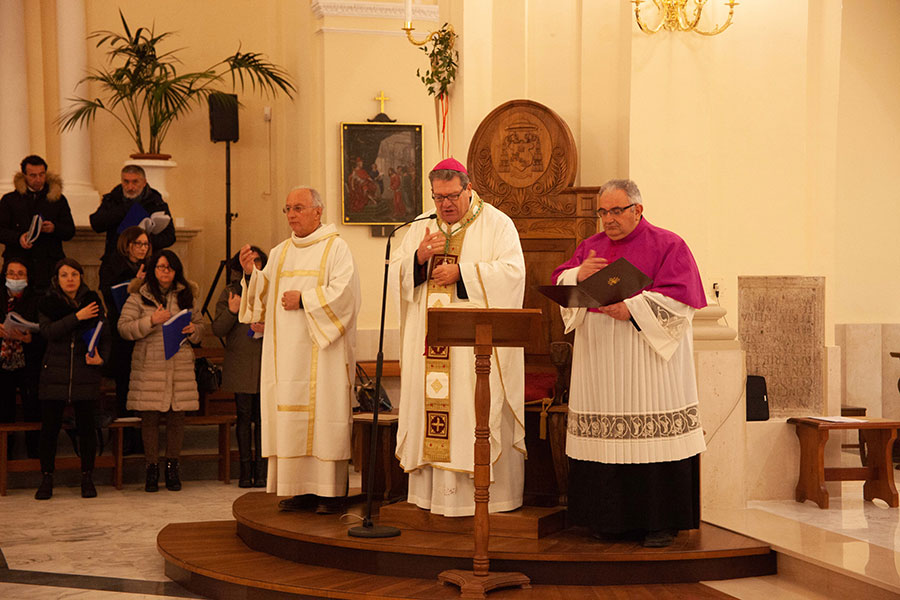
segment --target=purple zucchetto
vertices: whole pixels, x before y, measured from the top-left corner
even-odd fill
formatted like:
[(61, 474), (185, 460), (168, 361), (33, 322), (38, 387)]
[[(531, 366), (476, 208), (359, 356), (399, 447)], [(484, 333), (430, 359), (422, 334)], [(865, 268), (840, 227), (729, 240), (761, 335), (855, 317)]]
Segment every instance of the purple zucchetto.
[(454, 158), (450, 157), (442, 160), (433, 167), (432, 171), (447, 170), (458, 172), (468, 175), (468, 173), (464, 165)]

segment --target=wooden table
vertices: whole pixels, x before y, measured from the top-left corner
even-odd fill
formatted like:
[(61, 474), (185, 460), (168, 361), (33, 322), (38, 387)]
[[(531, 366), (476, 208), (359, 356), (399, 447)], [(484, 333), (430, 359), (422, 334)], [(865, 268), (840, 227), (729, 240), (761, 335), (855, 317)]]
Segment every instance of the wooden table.
[[(833, 422), (809, 418), (789, 418), (787, 422), (795, 425), (800, 444), (800, 459), (799, 476), (795, 497), (799, 503), (809, 499), (814, 501), (825, 510), (829, 505), (829, 496), (825, 486), (825, 481), (865, 480), (863, 491), (865, 500), (882, 499), (891, 507), (900, 507), (900, 502), (893, 478), (892, 449), (900, 421), (876, 418), (867, 418), (854, 422)], [(831, 430), (858, 430), (862, 433), (867, 449), (867, 466), (852, 468), (826, 468), (824, 464), (824, 450)]]
[(361, 485), (363, 494), (368, 491), (368, 469), (375, 467), (373, 494), (387, 502), (405, 498), (408, 490), (408, 474), (404, 473), (395, 454), (399, 415), (395, 413), (379, 413), (378, 426), (380, 430), (376, 457), (369, 456), (373, 415), (370, 411), (353, 414), (353, 427), (351, 439), (351, 459), (355, 469), (362, 472)]

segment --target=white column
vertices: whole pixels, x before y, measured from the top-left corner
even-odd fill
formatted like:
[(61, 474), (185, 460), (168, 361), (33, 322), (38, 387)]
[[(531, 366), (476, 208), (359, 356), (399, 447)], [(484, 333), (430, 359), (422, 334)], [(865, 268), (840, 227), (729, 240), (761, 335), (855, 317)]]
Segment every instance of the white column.
[(0, 0), (0, 78), (3, 88), (0, 98), (0, 176), (0, 195), (12, 190), (12, 176), (19, 168), (20, 160), (29, 154), (30, 142), (28, 95), (26, 63), (24, 0)]
[[(60, 109), (64, 110), (70, 103), (67, 99), (76, 96), (86, 96), (88, 92), (87, 85), (77, 85), (87, 72), (87, 53), (85, 9), (83, 0), (57, 0), (56, 6), (57, 14), (59, 101)], [(68, 199), (76, 225), (86, 225), (90, 214), (95, 211), (99, 201), (99, 194), (92, 184), (91, 169), (91, 148), (89, 132), (86, 128), (79, 127), (60, 134), (60, 169), (64, 183), (64, 193)]]

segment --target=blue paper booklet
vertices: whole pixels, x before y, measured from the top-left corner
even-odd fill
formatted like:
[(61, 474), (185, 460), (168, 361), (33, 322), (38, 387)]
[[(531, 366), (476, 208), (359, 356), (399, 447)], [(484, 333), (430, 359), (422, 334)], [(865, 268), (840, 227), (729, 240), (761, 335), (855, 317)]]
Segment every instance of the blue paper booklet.
[(87, 330), (82, 334), (82, 338), (85, 342), (87, 346), (87, 354), (93, 357), (95, 353), (96, 347), (99, 340), (99, 336), (103, 326), (103, 321), (98, 321), (96, 326)]
[(120, 313), (129, 295), (128, 288), (130, 281), (125, 281), (111, 287), (111, 296), (119, 313)]
[(190, 309), (184, 309), (179, 312), (162, 324), (162, 332), (164, 344), (165, 358), (167, 360), (174, 356), (178, 352), (181, 345), (188, 336), (181, 331), (191, 322), (192, 313)]
[(117, 234), (121, 234), (126, 228), (134, 226), (140, 226), (143, 220), (150, 216), (139, 202), (135, 201), (120, 223), (117, 229)]

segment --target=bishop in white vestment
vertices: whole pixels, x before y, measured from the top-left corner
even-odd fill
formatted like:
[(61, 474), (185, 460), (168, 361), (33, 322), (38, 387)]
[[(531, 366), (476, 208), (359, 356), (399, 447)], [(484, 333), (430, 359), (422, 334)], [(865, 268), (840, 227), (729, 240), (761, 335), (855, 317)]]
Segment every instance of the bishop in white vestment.
[[(393, 290), (399, 293), (402, 344), (400, 414), (396, 453), (404, 470), (409, 473), (409, 501), (436, 514), (448, 516), (474, 515), (474, 391), (475, 387), (474, 350), (469, 347), (437, 347), (427, 345), (427, 307), (468, 306), (483, 308), (522, 308), (525, 276), (524, 259), (517, 231), (509, 216), (483, 201), (472, 191), (464, 165), (453, 159), (443, 160), (429, 175), (435, 202), (437, 219), (414, 223), (392, 258)], [(491, 404), (490, 408), (491, 478), (489, 511), (509, 511), (521, 506), (524, 481), (524, 354), (521, 348), (494, 348), (490, 376)]]
[(698, 270), (686, 243), (676, 234), (654, 226), (642, 217), (643, 207), (638, 187), (630, 180), (614, 180), (601, 187), (598, 212), (605, 230), (583, 241), (572, 258), (554, 271), (554, 283), (575, 285), (622, 256), (654, 280), (649, 288), (619, 303), (597, 309), (561, 309), (566, 332), (575, 331), (566, 446), (570, 460), (569, 483), (569, 512), (574, 522), (590, 527), (595, 535), (617, 535), (633, 533), (643, 537), (645, 547), (669, 546), (679, 530), (699, 527), (699, 453), (706, 449), (699, 418), (693, 358), (691, 321), (694, 311), (706, 305)]
[(355, 371), (354, 351), (357, 315), (360, 307), (360, 290), (357, 272), (349, 247), (339, 236), (334, 225), (321, 225), (322, 204), (317, 192), (308, 188), (298, 188), (289, 193), (284, 210), (293, 233), (291, 237), (271, 250), (264, 270), (255, 269), (248, 245), (241, 249), (241, 262), (245, 272), (239, 317), (244, 323), (265, 322), (260, 383), (261, 402), (262, 452), (268, 459), (268, 492), (296, 497), (282, 502), (281, 508), (290, 510), (305, 507), (300, 497), (309, 494), (318, 496), (318, 512), (335, 512), (340, 506), (332, 499), (346, 496), (352, 420), (351, 409), (352, 378)]

